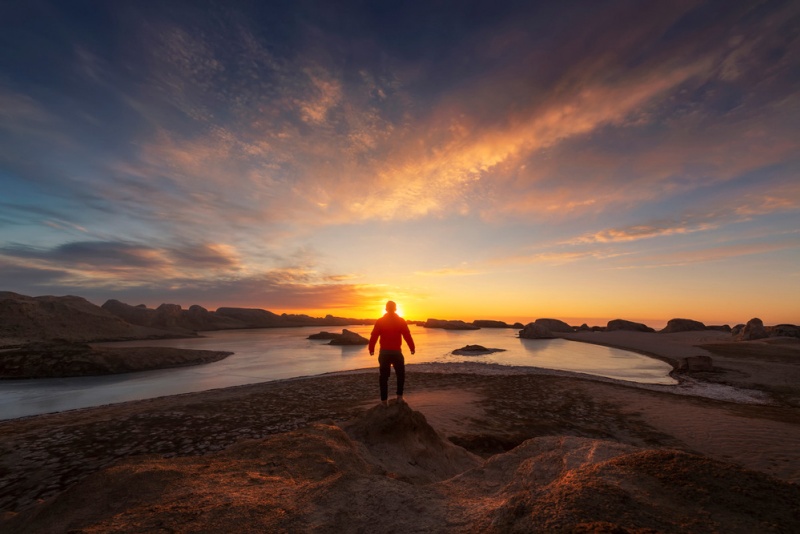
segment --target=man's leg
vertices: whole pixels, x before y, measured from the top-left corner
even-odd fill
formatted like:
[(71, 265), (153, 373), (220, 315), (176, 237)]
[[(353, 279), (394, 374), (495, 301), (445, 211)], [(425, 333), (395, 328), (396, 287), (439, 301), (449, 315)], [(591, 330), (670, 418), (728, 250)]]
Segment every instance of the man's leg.
[(404, 357), (401, 353), (400, 355), (396, 356), (394, 362), (394, 366), (396, 374), (397, 386), (397, 394), (398, 400), (402, 400), (404, 390), (405, 374)]
[(388, 381), (390, 374), (390, 366), (391, 364), (388, 357), (383, 354), (379, 354), (379, 378), (380, 396), (382, 403), (388, 400)]

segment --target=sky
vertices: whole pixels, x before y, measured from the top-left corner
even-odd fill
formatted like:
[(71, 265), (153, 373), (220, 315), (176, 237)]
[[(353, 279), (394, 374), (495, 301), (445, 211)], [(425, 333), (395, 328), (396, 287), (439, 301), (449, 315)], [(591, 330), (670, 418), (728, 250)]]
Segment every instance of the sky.
[(257, 307), (281, 313), (375, 317), (391, 297), (407, 318), (534, 320), (543, 316), (598, 325), (616, 317), (659, 325), (676, 316), (732, 326), (758, 316), (767, 324), (800, 323), (800, 3), (792, 1), (431, 1), (14, 1), (0, 0), (0, 289), (30, 295), (80, 295), (98, 304), (113, 298), (129, 303)]

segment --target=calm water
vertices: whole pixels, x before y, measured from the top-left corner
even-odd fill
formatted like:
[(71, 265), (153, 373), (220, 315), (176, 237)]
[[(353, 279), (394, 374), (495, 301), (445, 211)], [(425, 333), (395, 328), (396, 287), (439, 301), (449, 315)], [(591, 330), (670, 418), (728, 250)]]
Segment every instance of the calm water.
[[(231, 351), (236, 353), (221, 361), (199, 366), (101, 377), (0, 381), (0, 420), (91, 406), (275, 380), (344, 370), (377, 367), (376, 357), (369, 356), (366, 346), (350, 347), (327, 346), (325, 341), (306, 340), (307, 335), (327, 329), (325, 327), (288, 328), (208, 332), (204, 338), (113, 343), (108, 346), (156, 346)], [(449, 331), (411, 326), (418, 351), (413, 357), (404, 349), (407, 363), (474, 361), (519, 366), (531, 366), (579, 372), (643, 383), (675, 384), (668, 374), (672, 368), (666, 363), (627, 351), (558, 339), (550, 340), (529, 340), (517, 338), (515, 329), (483, 329), (475, 331)], [(454, 356), (450, 352), (468, 344), (478, 344), (507, 351), (484, 356)], [(372, 326), (354, 326), (349, 329), (368, 337)], [(341, 331), (328, 326), (327, 331)]]

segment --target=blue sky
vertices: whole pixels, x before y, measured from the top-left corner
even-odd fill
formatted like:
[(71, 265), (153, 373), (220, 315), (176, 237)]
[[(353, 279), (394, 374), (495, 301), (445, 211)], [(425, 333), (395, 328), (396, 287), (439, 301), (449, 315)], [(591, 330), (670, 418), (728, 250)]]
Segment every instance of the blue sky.
[(659, 322), (679, 315), (709, 322), (743, 322), (756, 315), (769, 323), (800, 322), (800, 134), (800, 5), (790, 1), (562, 2), (33, 2), (4, 3), (0, 31), (0, 289), (29, 294), (79, 294), (99, 303), (113, 297), (133, 304), (240, 305), (280, 311), (355, 316), (376, 315), (387, 297), (397, 299), (409, 317), (532, 319), (547, 316), (601, 321), (619, 317)]

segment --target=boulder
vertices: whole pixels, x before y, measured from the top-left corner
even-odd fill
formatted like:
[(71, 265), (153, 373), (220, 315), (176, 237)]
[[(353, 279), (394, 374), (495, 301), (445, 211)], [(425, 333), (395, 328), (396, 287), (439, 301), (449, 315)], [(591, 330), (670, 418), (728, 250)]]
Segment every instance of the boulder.
[(713, 362), (711, 356), (699, 355), (694, 356), (684, 357), (679, 359), (678, 371), (683, 372), (688, 372), (713, 371)]
[(346, 329), (343, 329), (341, 334), (335, 338), (330, 341), (329, 345), (366, 345), (370, 342), (368, 339), (356, 333)]
[(325, 331), (323, 331), (316, 334), (309, 335), (307, 339), (316, 340), (332, 340), (337, 338), (342, 334), (338, 334)]
[(512, 326), (512, 328), (519, 330), (524, 328), (525, 325), (519, 322), (515, 322)]
[(642, 323), (638, 323), (621, 319), (618, 319), (607, 322), (606, 331), (627, 331), (646, 332), (651, 333), (656, 331)]
[(744, 341), (761, 339), (769, 337), (769, 335), (760, 318), (753, 318), (747, 322), (747, 323), (739, 335), (739, 339)]
[(701, 331), (706, 330), (706, 326), (702, 322), (686, 319), (675, 318), (668, 321), (668, 323), (666, 327), (659, 332), (662, 333), (672, 333), (690, 331)]
[(576, 330), (576, 331), (581, 332), (591, 332), (592, 330), (586, 323), (582, 323)]
[(424, 325), (427, 328), (439, 328), (449, 330), (477, 330), (479, 327), (460, 320), (443, 320), (428, 318)]
[(519, 338), (532, 339), (550, 339), (555, 337), (552, 331), (548, 327), (541, 323), (533, 322), (525, 326), (519, 333)]
[(743, 324), (738, 324), (731, 328), (731, 334), (735, 337), (739, 336), (745, 327), (745, 325)]
[(533, 323), (541, 325), (545, 327), (549, 330), (554, 333), (573, 333), (574, 331), (573, 327), (562, 321), (555, 319), (544, 318), (540, 318)]
[(472, 324), (477, 327), (482, 328), (509, 328), (512, 327), (503, 321), (493, 320), (475, 320)]

